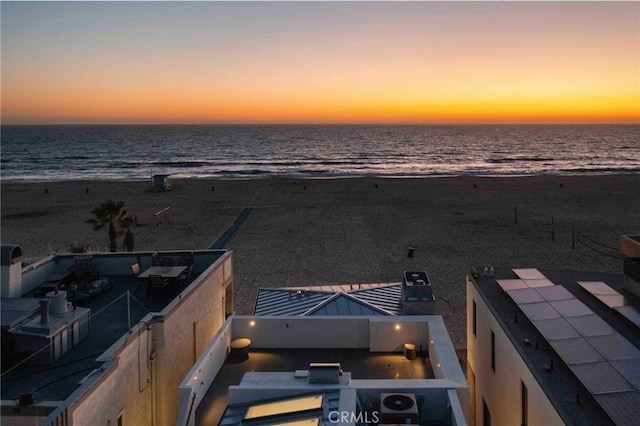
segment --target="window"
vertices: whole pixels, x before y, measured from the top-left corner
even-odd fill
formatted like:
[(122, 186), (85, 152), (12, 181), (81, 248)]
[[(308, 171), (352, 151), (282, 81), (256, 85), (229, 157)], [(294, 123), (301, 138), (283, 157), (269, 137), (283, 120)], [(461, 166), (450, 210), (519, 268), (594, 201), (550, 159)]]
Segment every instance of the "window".
[(521, 382), (521, 400), (522, 426), (527, 426), (528, 424), (527, 417), (528, 419), (528, 397), (527, 388), (524, 383), (525, 382)]
[(495, 335), (493, 331), (491, 329), (491, 368), (495, 373)]
[(477, 334), (477, 306), (475, 301), (472, 301), (472, 331), (475, 337)]
[(124, 411), (121, 411), (118, 416), (117, 419), (117, 426), (124, 426)]
[(311, 395), (291, 398), (280, 399), (273, 401), (260, 403), (256, 403), (248, 407), (243, 419), (243, 423), (254, 423), (256, 422), (273, 424), (277, 420), (286, 420), (286, 417), (292, 414), (297, 414), (306, 413), (311, 415), (317, 412), (322, 413), (324, 394)]
[(491, 426), (491, 415), (485, 400), (483, 398), (483, 426)]

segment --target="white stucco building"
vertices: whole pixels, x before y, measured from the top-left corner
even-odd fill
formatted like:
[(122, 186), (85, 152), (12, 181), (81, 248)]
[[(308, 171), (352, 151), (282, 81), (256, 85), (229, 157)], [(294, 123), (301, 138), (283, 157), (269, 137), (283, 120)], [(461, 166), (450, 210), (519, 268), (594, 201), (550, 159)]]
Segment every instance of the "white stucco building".
[[(2, 324), (3, 328), (2, 423), (19, 426), (39, 424), (55, 426), (88, 425), (174, 425), (178, 416), (177, 387), (200, 354), (232, 313), (232, 253), (227, 250), (211, 250), (155, 252), (101, 253), (50, 256), (25, 267), (21, 265), (20, 250), (4, 248), (2, 284)], [(159, 258), (174, 266), (157, 266), (155, 271), (182, 272), (173, 280), (161, 280), (163, 287), (151, 293), (146, 279), (134, 276), (131, 267), (137, 263), (142, 274)], [(60, 334), (39, 347), (31, 345), (32, 353), (23, 353), (28, 346), (20, 342), (28, 338), (40, 338), (38, 329), (55, 322)], [(51, 311), (49, 318), (43, 318), (38, 299), (66, 292), (64, 312)], [(90, 312), (77, 329), (86, 331), (86, 338), (74, 340), (75, 330), (72, 324), (59, 325), (74, 312)], [(37, 368), (22, 361), (26, 358), (34, 359), (37, 351), (61, 355), (41, 360)], [(81, 263), (92, 275), (84, 278), (76, 273)]]
[(469, 386), (469, 425), (560, 425), (569, 424), (628, 425), (637, 424), (637, 408), (640, 404), (640, 336), (637, 319), (627, 313), (627, 309), (638, 311), (639, 299), (622, 289), (622, 275), (591, 272), (497, 268), (493, 275), (478, 272), (467, 277), (467, 333), (468, 351), (467, 378)]

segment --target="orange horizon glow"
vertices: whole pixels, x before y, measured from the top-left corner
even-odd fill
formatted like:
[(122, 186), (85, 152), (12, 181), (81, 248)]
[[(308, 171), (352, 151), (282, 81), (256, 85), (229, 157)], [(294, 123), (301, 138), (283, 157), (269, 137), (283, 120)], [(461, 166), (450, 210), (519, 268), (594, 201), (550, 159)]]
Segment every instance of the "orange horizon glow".
[[(21, 6), (2, 4), (2, 124), (346, 123), (416, 124), (477, 123), (640, 123), (640, 14), (632, 15), (634, 4), (530, 4), (526, 3), (362, 4), (214, 4), (181, 4), (97, 5), (50, 4)], [(66, 16), (75, 13), (88, 21), (87, 26), (66, 30)], [(216, 26), (197, 16), (210, 11), (210, 20), (227, 17)], [(133, 10), (152, 21), (126, 20)], [(247, 28), (235, 28), (233, 19), (249, 21)], [(102, 14), (113, 13), (115, 17), (105, 25)], [(272, 12), (274, 23), (258, 19)], [(51, 33), (38, 34), (40, 27), (47, 27)], [(276, 20), (286, 12), (292, 14), (288, 19)]]

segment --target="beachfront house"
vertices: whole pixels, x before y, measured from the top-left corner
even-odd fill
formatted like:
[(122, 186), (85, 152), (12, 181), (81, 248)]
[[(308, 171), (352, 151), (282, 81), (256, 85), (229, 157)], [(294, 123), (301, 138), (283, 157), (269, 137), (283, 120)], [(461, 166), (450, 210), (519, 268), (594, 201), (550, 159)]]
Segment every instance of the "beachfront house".
[(636, 278), (615, 274), (577, 271), (497, 268), (493, 274), (470, 274), (467, 278), (467, 379), (469, 386), (469, 424), (563, 425), (567, 424), (638, 425), (637, 412), (640, 399), (640, 297), (624, 289)]
[(219, 424), (224, 425), (256, 424), (355, 425), (364, 424), (465, 425), (468, 393), (465, 378), (441, 315), (408, 315), (403, 308), (404, 283), (391, 283), (279, 288), (262, 288), (258, 292), (253, 316), (231, 316), (213, 339), (181, 383), (179, 390), (181, 403), (177, 425), (184, 426)]
[(2, 245), (2, 392), (1, 419), (3, 424), (20, 425), (174, 425), (178, 416), (177, 388), (185, 375), (232, 313), (232, 253), (227, 250), (65, 254), (46, 257), (32, 264), (23, 265), (22, 252), (19, 246)]

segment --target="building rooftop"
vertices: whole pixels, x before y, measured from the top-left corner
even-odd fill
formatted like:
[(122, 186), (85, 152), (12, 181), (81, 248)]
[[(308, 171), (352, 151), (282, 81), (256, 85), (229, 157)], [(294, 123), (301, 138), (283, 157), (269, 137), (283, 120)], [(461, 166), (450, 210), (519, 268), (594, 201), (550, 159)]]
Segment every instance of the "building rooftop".
[[(311, 362), (340, 362), (341, 366), (345, 373), (349, 373), (351, 379), (435, 379), (428, 357), (422, 356), (410, 361), (401, 353), (372, 353), (364, 349), (295, 349), (284, 350), (280, 349), (266, 350), (260, 350), (252, 350), (249, 358), (242, 362), (226, 361), (196, 411), (196, 425), (207, 425), (218, 424), (227, 405), (229, 387), (240, 385), (246, 373), (258, 371), (265, 373), (270, 372), (289, 372), (292, 377), (295, 370), (306, 370)], [(254, 375), (253, 380), (259, 380), (263, 385), (273, 380), (283, 380), (279, 377), (262, 376), (258, 379)], [(249, 375), (244, 380), (252, 380)]]
[[(398, 316), (378, 315), (236, 316), (232, 315), (209, 344), (179, 387), (181, 406), (178, 424), (187, 424), (195, 418), (196, 424), (216, 424), (222, 419), (222, 424), (241, 424), (241, 418), (251, 405), (311, 393), (328, 395), (339, 389), (338, 406), (353, 413), (362, 409), (371, 414), (379, 409), (383, 393), (410, 395), (423, 410), (415, 413), (424, 421), (437, 421), (447, 424), (464, 423), (463, 404), (467, 397), (467, 383), (441, 317), (433, 315)], [(342, 373), (337, 381), (314, 380), (314, 363), (339, 364)], [(336, 422), (329, 417), (331, 404), (314, 413), (310, 424), (331, 424)], [(238, 357), (234, 350), (240, 342), (248, 343), (248, 358)], [(333, 293), (335, 298), (345, 297), (344, 292)], [(272, 424), (259, 420), (257, 424)]]
[[(632, 315), (623, 311), (637, 312), (640, 301), (637, 297), (622, 291), (622, 275), (593, 272), (497, 268), (493, 277), (476, 275), (471, 279), (537, 380), (545, 391), (565, 422), (575, 424), (637, 424), (636, 410), (640, 403), (640, 333)], [(608, 292), (607, 296), (614, 296), (617, 302), (602, 296), (601, 292)], [(610, 305), (621, 302), (620, 307)]]
[(259, 316), (270, 315), (299, 315), (303, 316), (320, 315), (402, 315), (401, 284), (397, 283), (348, 285), (338, 286), (298, 287), (276, 288), (262, 288), (258, 290), (254, 314)]
[[(152, 264), (152, 253), (135, 253), (99, 254), (90, 255), (95, 272), (99, 272), (99, 279), (83, 284), (82, 288), (87, 288), (100, 281), (99, 291), (82, 293), (80, 285), (76, 298), (70, 285), (79, 283), (69, 271), (78, 262), (78, 256), (70, 255), (53, 256), (37, 264), (22, 268), (22, 287), (29, 289), (23, 297), (1, 298), (3, 344), (2, 348), (3, 366), (1, 396), (3, 400), (18, 400), (23, 393), (31, 391), (36, 402), (49, 401), (63, 401), (77, 389), (80, 382), (101, 367), (106, 362), (99, 357), (120, 339), (125, 339), (129, 330), (151, 312), (159, 313), (172, 302), (180, 291), (148, 293), (146, 282), (133, 276), (130, 267), (135, 261), (144, 264), (143, 270)], [(55, 288), (67, 289), (66, 296), (61, 299), (70, 306), (64, 316), (78, 316), (85, 313), (88, 324), (86, 338), (79, 340), (71, 331), (59, 340), (53, 336), (68, 324), (57, 324), (64, 319), (61, 315), (52, 315), (48, 324), (41, 324), (41, 308), (38, 300)], [(27, 353), (23, 347), (18, 351), (12, 343), (22, 334), (27, 338), (34, 335), (46, 336), (51, 333), (51, 344)], [(68, 351), (55, 359), (53, 363), (39, 362), (37, 366), (24, 361), (43, 353), (57, 351), (60, 344), (69, 346)], [(181, 252), (171, 252), (177, 263)], [(210, 265), (220, 254), (207, 259)], [(32, 343), (26, 347), (34, 348)]]
[[(397, 283), (382, 283), (339, 285), (332, 285), (305, 287), (262, 288), (258, 290), (254, 311), (256, 316), (281, 315), (313, 316), (318, 315), (396, 315), (407, 315), (403, 302), (403, 283)], [(446, 313), (451, 309), (445, 302), (431, 296), (432, 304), (431, 312), (422, 312), (422, 314), (429, 313)]]
[[(51, 365), (38, 367), (23, 365), (2, 376), (2, 387), (1, 394), (3, 400), (17, 399), (22, 392), (33, 391), (36, 400), (45, 400), (62, 401), (75, 390), (79, 381), (93, 370), (100, 367), (103, 363), (95, 360), (107, 349), (120, 338), (126, 334), (130, 324), (134, 325), (151, 311), (159, 312), (171, 301), (172, 297), (161, 297), (147, 298), (145, 292), (138, 291), (139, 283), (131, 277), (114, 276), (110, 278), (114, 285), (109, 291), (94, 299), (89, 306), (91, 313), (89, 336)], [(131, 292), (129, 317), (127, 313), (127, 290)], [(22, 300), (35, 300), (32, 298), (26, 298)], [(2, 300), (3, 308), (6, 300)]]

